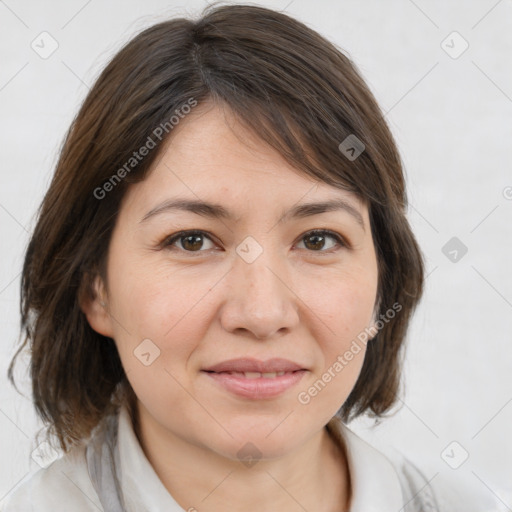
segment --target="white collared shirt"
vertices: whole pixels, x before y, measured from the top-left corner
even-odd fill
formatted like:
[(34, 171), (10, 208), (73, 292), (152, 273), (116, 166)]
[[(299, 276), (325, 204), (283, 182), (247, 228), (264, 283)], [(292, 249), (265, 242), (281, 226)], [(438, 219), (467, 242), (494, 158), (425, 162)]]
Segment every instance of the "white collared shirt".
[[(27, 476), (0, 504), (1, 512), (143, 512), (194, 512), (193, 508), (183, 509), (166, 489), (146, 457), (134, 432), (128, 410), (122, 407), (118, 416), (113, 416), (102, 431), (96, 432), (86, 446), (75, 447), (68, 453), (47, 467)], [(367, 443), (340, 421), (335, 426), (335, 437), (342, 436), (347, 452), (352, 491), (350, 512), (491, 512), (499, 510), (493, 501), (476, 501), (464, 495), (458, 496), (456, 501), (448, 503), (442, 496), (436, 496), (427, 479), (407, 460), (392, 463), (390, 459)]]

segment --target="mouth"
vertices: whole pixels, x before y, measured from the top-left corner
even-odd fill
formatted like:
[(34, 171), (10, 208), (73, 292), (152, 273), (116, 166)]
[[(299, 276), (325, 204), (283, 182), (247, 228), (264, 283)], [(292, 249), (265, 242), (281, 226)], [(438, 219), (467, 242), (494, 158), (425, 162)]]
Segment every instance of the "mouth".
[(268, 375), (268, 378), (272, 378), (274, 373), (279, 377), (284, 373), (290, 373), (299, 370), (305, 370), (304, 366), (298, 363), (282, 358), (274, 358), (263, 361), (249, 357), (240, 358), (227, 360), (203, 369), (204, 371), (218, 373), (238, 373), (250, 376), (248, 378), (258, 378), (262, 375)]
[[(260, 378), (273, 379), (277, 377), (280, 377), (288, 373), (296, 373), (294, 372), (288, 372), (284, 371), (274, 372), (253, 372), (245, 371), (247, 372), (231, 371), (216, 372), (212, 371), (205, 371), (208, 373), (226, 374), (248, 379), (258, 379)], [(301, 369), (296, 371), (302, 371)]]
[(219, 371), (221, 372), (203, 370), (202, 372), (216, 384), (221, 389), (237, 396), (253, 400), (258, 400), (278, 397), (296, 385), (308, 371), (300, 368), (300, 370), (271, 372), (259, 372), (247, 371), (243, 372), (235, 371)]

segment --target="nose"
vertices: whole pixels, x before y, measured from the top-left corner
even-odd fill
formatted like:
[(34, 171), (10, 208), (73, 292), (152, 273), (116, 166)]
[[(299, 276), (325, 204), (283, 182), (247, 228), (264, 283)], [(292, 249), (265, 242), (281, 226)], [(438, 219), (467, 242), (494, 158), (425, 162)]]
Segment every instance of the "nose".
[(278, 264), (278, 257), (270, 258), (269, 251), (264, 250), (255, 261), (250, 263), (237, 255), (234, 259), (233, 266), (227, 276), (226, 291), (226, 298), (220, 313), (221, 324), (226, 331), (237, 334), (244, 333), (249, 333), (257, 339), (265, 339), (273, 337), (278, 333), (285, 334), (290, 332), (299, 322), (298, 298), (293, 291), (293, 286), (283, 264)]

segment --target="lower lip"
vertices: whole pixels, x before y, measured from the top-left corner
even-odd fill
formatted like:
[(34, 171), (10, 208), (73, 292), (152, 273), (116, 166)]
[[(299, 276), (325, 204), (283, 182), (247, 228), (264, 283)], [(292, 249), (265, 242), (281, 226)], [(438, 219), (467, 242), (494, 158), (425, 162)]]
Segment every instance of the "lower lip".
[(238, 396), (253, 399), (262, 399), (276, 397), (292, 387), (300, 381), (307, 370), (300, 370), (293, 372), (285, 373), (284, 375), (273, 378), (266, 378), (262, 377), (254, 379), (251, 379), (227, 373), (204, 372), (204, 373), (229, 391)]

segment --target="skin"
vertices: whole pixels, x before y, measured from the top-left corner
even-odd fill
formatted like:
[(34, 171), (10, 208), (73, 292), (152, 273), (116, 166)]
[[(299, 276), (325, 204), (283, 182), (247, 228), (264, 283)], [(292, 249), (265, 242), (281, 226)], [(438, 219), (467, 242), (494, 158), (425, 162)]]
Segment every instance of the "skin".
[[(227, 502), (233, 511), (347, 511), (350, 500), (350, 478), (345, 454), (323, 428), (345, 401), (357, 380), (364, 358), (364, 347), (306, 406), (298, 402), (297, 395), (308, 388), (346, 351), (359, 333), (373, 325), (378, 273), (367, 208), (355, 195), (313, 179), (295, 170), (275, 151), (241, 126), (227, 108), (204, 104), (195, 108), (175, 129), (146, 180), (130, 187), (123, 199), (109, 248), (106, 283), (96, 277), (97, 299), (82, 306), (92, 329), (114, 339), (130, 383), (138, 397), (139, 441), (150, 463), (175, 500), (184, 508), (212, 512), (224, 510)], [(247, 356), (262, 360), (274, 357), (288, 358), (309, 368), (300, 383), (273, 399), (257, 400), (238, 397), (220, 387), (200, 369), (228, 359)], [(213, 219), (186, 211), (166, 211), (140, 222), (147, 212), (172, 196), (215, 202), (234, 212), (235, 220)], [(315, 202), (341, 197), (362, 214), (365, 230), (347, 211), (339, 210), (278, 222), (282, 213), (299, 203)], [(238, 255), (235, 248), (250, 235), (264, 251), (250, 264)], [(143, 339), (150, 339), (161, 352), (147, 367), (133, 354)], [(257, 463), (249, 467), (241, 462), (236, 453), (250, 441), (261, 453)], [(194, 229), (208, 232), (197, 242), (182, 238), (165, 247), (162, 242), (176, 232)], [(329, 229), (339, 234), (349, 245), (344, 247), (328, 235), (319, 243), (304, 235), (314, 229)]]

